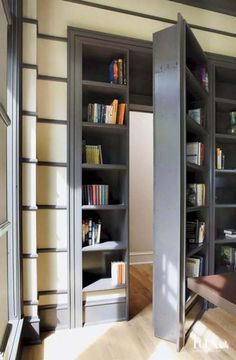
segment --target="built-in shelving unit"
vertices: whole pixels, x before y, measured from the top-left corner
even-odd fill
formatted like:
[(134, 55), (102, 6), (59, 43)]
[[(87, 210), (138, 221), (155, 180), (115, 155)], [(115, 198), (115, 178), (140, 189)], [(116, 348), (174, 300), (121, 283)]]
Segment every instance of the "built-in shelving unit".
[[(213, 142), (212, 150), (213, 162), (213, 214), (212, 225), (213, 223), (212, 236), (211, 259), (210, 273), (212, 274), (235, 270), (236, 266), (235, 251), (236, 253), (236, 238), (227, 238), (224, 233), (224, 230), (231, 229), (236, 229), (235, 223), (236, 213), (236, 184), (235, 180), (236, 170), (236, 134), (233, 133), (233, 123), (231, 121), (231, 113), (236, 111), (236, 97), (235, 93), (236, 87), (236, 62), (229, 58), (213, 61), (212, 69), (213, 83), (212, 101), (213, 115), (213, 126), (212, 130)], [(224, 155), (224, 162), (220, 168), (217, 162), (217, 158), (216, 149), (221, 149)]]
[[(152, 107), (152, 47), (151, 43), (119, 37), (78, 29), (69, 29), (69, 56), (70, 60), (69, 85), (69, 107), (70, 129), (68, 142), (70, 146), (70, 167), (69, 188), (70, 198), (70, 259), (71, 289), (70, 293), (71, 303), (71, 320), (72, 326), (79, 326), (110, 321), (127, 320), (129, 316), (129, 137), (129, 107), (138, 111), (150, 111)], [(112, 104), (114, 100), (118, 100), (118, 114), (121, 102), (126, 104), (123, 124), (118, 123), (118, 116), (109, 123), (106, 116), (101, 115), (102, 111), (107, 111), (106, 107)], [(125, 267), (125, 273), (116, 285), (111, 264), (114, 262), (122, 262)], [(95, 147), (99, 154), (98, 158), (92, 160), (86, 157), (86, 151), (93, 151)], [(118, 70), (117, 84), (110, 74), (115, 74), (119, 58), (123, 65)]]

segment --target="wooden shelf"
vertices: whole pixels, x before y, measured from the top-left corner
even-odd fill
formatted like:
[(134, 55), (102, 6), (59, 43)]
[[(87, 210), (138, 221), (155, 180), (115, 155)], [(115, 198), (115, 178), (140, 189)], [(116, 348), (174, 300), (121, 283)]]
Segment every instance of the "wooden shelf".
[(227, 112), (234, 111), (236, 108), (236, 100), (226, 98), (216, 97), (215, 100), (216, 106), (216, 110), (220, 112)]
[(82, 206), (82, 210), (126, 210), (127, 208), (127, 206), (122, 204), (118, 205), (84, 205)]
[(208, 206), (197, 206), (195, 207), (187, 207), (186, 210), (187, 213), (191, 212), (195, 212), (204, 210), (208, 209)]
[(112, 283), (111, 278), (102, 278), (87, 286), (83, 288), (83, 292), (99, 291), (108, 290), (118, 289), (122, 288), (126, 288), (126, 285), (120, 285), (116, 286), (112, 285)]
[(82, 82), (83, 90), (86, 94), (86, 92), (99, 93), (107, 95), (111, 95), (111, 94), (115, 96), (116, 95), (120, 96), (121, 95), (125, 95), (127, 91), (127, 85), (113, 84), (111, 84), (107, 82), (101, 82), (97, 81), (83, 80)]
[(193, 172), (197, 171), (200, 172), (204, 172), (208, 171), (208, 168), (205, 166), (198, 165), (187, 161), (186, 163), (187, 171)]
[(215, 169), (215, 173), (218, 174), (236, 174), (236, 169), (226, 169), (218, 170), (220, 169)]
[(83, 121), (82, 126), (83, 131), (100, 132), (106, 134), (122, 134), (128, 131), (128, 126), (126, 125), (110, 124), (100, 123), (84, 122)]
[(186, 126), (187, 132), (189, 132), (193, 134), (200, 135), (204, 136), (205, 137), (209, 135), (207, 131), (200, 125), (195, 121), (187, 114), (186, 117)]
[(186, 82), (187, 84), (186, 89), (187, 93), (188, 93), (197, 100), (207, 100), (208, 98), (208, 94), (204, 88), (202, 87), (200, 83), (197, 79), (192, 73), (186, 65)]
[(89, 246), (86, 246), (82, 248), (82, 251), (85, 252), (101, 251), (105, 251), (110, 250), (108, 251), (124, 250), (126, 249), (126, 245), (124, 245), (124, 243), (117, 241), (108, 241), (106, 242)]
[(227, 208), (236, 208), (236, 204), (215, 204), (215, 207), (218, 208), (224, 208), (222, 209)]
[(236, 143), (236, 135), (226, 134), (222, 134), (216, 133), (215, 135), (216, 141), (219, 141), (223, 143)]
[(228, 239), (224, 237), (220, 238), (215, 240), (215, 244), (225, 244), (232, 243), (236, 243), (236, 238), (234, 239)]
[(204, 242), (200, 244), (188, 244), (186, 248), (186, 257), (190, 257), (197, 253), (201, 250), (205, 249), (208, 244), (207, 242)]
[(147, 112), (152, 113), (153, 111), (153, 106), (149, 105), (135, 104), (129, 104), (129, 110), (132, 111), (143, 112)]
[(127, 170), (127, 166), (126, 165), (112, 164), (88, 164), (84, 163), (83, 165), (82, 163), (82, 169), (89, 170), (112, 170), (121, 171), (125, 171)]

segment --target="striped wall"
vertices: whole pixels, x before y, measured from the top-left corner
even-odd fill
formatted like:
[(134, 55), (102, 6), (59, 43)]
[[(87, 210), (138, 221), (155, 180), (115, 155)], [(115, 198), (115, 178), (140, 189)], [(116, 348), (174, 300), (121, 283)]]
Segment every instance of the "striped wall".
[[(181, 12), (188, 22), (201, 27), (201, 29), (193, 29), (204, 50), (227, 55), (236, 56), (236, 34), (231, 33), (236, 27), (236, 18), (163, 0), (136, 1), (114, 0), (95, 0), (89, 2), (116, 7), (122, 11), (114, 11), (61, 0), (23, 0), (23, 64), (22, 75), (23, 79), (22, 120), (22, 163), (23, 228), (24, 312), (29, 316), (37, 317), (38, 312), (41, 319), (41, 328), (46, 329), (69, 326), (68, 301), (68, 243), (67, 208), (68, 204), (67, 189), (67, 113), (67, 26), (71, 26), (137, 38), (151, 41), (153, 33), (169, 26), (177, 17), (177, 13)], [(136, 12), (136, 14), (127, 14), (122, 9)], [(147, 14), (143, 18), (139, 13)]]

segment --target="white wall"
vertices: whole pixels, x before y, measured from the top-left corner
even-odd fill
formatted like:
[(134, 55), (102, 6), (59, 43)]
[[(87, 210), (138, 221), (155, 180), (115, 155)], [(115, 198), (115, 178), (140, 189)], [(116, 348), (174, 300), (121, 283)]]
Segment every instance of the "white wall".
[(131, 263), (149, 262), (152, 261), (152, 257), (153, 213), (153, 114), (137, 112), (130, 112), (130, 257)]

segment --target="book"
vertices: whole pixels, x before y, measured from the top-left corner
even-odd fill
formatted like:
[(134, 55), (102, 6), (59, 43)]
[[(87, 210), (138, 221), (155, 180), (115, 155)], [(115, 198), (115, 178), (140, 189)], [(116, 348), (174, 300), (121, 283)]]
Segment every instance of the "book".
[(98, 302), (108, 302), (116, 300), (121, 301), (126, 299), (126, 290), (124, 289), (114, 289), (112, 290), (104, 290), (87, 292), (83, 292), (83, 300), (84, 304), (89, 305), (89, 303)]
[(117, 116), (118, 104), (118, 100), (116, 99), (115, 98), (112, 102), (111, 107), (112, 105), (112, 118), (111, 122), (112, 124), (116, 124)]
[(236, 229), (224, 229), (224, 234), (231, 235), (235, 234), (236, 236)]
[(202, 165), (204, 161), (204, 144), (200, 142), (188, 142), (186, 148), (186, 153), (187, 161), (198, 165)]
[(124, 103), (120, 103), (118, 107), (118, 118), (117, 122), (119, 125), (123, 125), (124, 124), (125, 112), (126, 108), (126, 104)]
[[(83, 154), (83, 162), (89, 164), (103, 164), (102, 153), (101, 145), (85, 145), (85, 158)], [(84, 147), (84, 144), (83, 145)]]
[(203, 112), (201, 108), (196, 108), (198, 109), (190, 109), (188, 110), (188, 114), (194, 121), (200, 125), (202, 125), (202, 112)]
[(200, 220), (196, 220), (194, 221), (187, 221), (186, 224), (186, 239), (189, 244), (200, 244), (204, 242), (205, 238), (205, 222), (199, 221)]
[(124, 83), (123, 76), (123, 60), (124, 59), (120, 58), (117, 60), (118, 66), (118, 84), (122, 84)]
[(221, 148), (216, 148), (216, 168), (219, 170), (224, 169), (225, 161), (225, 157), (224, 153)]
[(205, 206), (205, 184), (198, 184), (194, 183), (196, 184), (188, 184), (187, 187), (186, 199), (187, 201), (187, 206), (193, 206), (191, 207), (198, 206)]
[(200, 259), (198, 258), (192, 257), (188, 257), (186, 261), (186, 276), (189, 277), (198, 277), (200, 272)]
[(236, 253), (235, 255), (236, 250), (235, 248), (229, 245), (222, 245), (216, 247), (215, 254), (216, 272), (219, 273), (224, 272), (231, 271), (235, 270), (236, 266)]
[(126, 275), (125, 263), (122, 261), (112, 261), (111, 264), (111, 277), (112, 285), (116, 286), (125, 284), (125, 273)]

